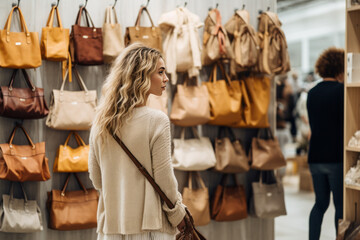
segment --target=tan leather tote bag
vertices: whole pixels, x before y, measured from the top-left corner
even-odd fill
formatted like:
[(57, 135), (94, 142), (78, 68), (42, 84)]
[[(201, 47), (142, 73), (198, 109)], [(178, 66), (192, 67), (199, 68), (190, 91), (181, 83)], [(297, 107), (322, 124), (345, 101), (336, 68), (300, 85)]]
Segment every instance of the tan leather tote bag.
[[(0, 67), (7, 68), (35, 68), (39, 67), (42, 63), (41, 59), (41, 55), (38, 32), (29, 32), (25, 20), (21, 11), (19, 7), (15, 6), (11, 10), (3, 30), (0, 30)], [(11, 32), (10, 29), (13, 14), (16, 9), (19, 15), (19, 20), (21, 28), (21, 32)]]
[(218, 136), (215, 141), (215, 148), (216, 164), (214, 170), (225, 173), (239, 173), (246, 172), (250, 169), (249, 162), (248, 158), (244, 149), (240, 141), (236, 139), (234, 134), (231, 128), (225, 127), (220, 127), (218, 131)]
[[(8, 143), (0, 144), (0, 179), (22, 182), (27, 181), (45, 181), (50, 179), (50, 173), (48, 163), (48, 159), (45, 155), (45, 142), (41, 142), (34, 144), (30, 137), (22, 126), (18, 125), (13, 130), (10, 136)], [(24, 133), (30, 145), (17, 145), (13, 144), (15, 133), (19, 127)]]
[(105, 20), (103, 26), (102, 32), (103, 36), (103, 48), (104, 62), (107, 63), (112, 63), (124, 48), (124, 40), (122, 32), (122, 28), (120, 24), (118, 22), (117, 15), (115, 10), (116, 9), (110, 6), (106, 8), (105, 16)]
[[(236, 123), (241, 120), (241, 92), (240, 85), (239, 81), (231, 81), (230, 78), (225, 71), (221, 63), (216, 63), (213, 68), (208, 82), (202, 82), (207, 88), (209, 93), (210, 109), (210, 120), (207, 124), (216, 125), (221, 125), (228, 126)], [(217, 80), (217, 67), (219, 67), (225, 80)]]
[(46, 125), (51, 128), (61, 130), (89, 130), (92, 124), (92, 122), (95, 116), (95, 110), (97, 103), (97, 95), (96, 90), (88, 90), (83, 80), (75, 67), (72, 72), (74, 72), (79, 85), (82, 91), (68, 91), (64, 90), (65, 85), (66, 81), (66, 76), (64, 79), (61, 86), (60, 90), (55, 89), (52, 91), (50, 107), (48, 116), (46, 120)]
[(177, 85), (177, 91), (174, 97), (170, 117), (171, 122), (176, 125), (185, 127), (190, 126), (194, 126), (203, 124), (207, 123), (210, 119), (210, 113), (209, 96), (208, 91), (205, 85), (197, 86), (188, 86), (189, 79), (185, 80), (183, 85)]
[[(217, 221), (235, 221), (247, 218), (248, 214), (247, 213), (247, 208), (245, 191), (243, 186), (238, 184), (237, 179), (235, 174), (223, 174), (220, 184), (216, 188), (212, 203), (211, 212), (211, 218)], [(235, 182), (235, 186), (226, 186), (228, 175), (232, 176)]]
[[(88, 172), (88, 164), (89, 146), (85, 144), (83, 140), (77, 132), (71, 131), (66, 139), (64, 145), (60, 145), (57, 152), (55, 159), (53, 168), (53, 172)], [(75, 148), (68, 146), (69, 139), (73, 134), (79, 147)]]
[(266, 128), (265, 130), (269, 139), (260, 139), (261, 130), (258, 131), (258, 136), (252, 139), (251, 147), (250, 152), (251, 168), (259, 170), (273, 170), (282, 167), (286, 166), (286, 161), (280, 147), (278, 140), (274, 137), (270, 128)]
[[(154, 48), (162, 52), (162, 37), (160, 28), (155, 26), (149, 13), (146, 7), (142, 6), (139, 11), (134, 27), (128, 27), (126, 28), (125, 39), (125, 46), (127, 46), (135, 42), (140, 42), (147, 46), (147, 47)], [(147, 14), (151, 23), (151, 27), (144, 27), (140, 26), (140, 20), (143, 12), (144, 10)]]
[[(188, 187), (184, 187), (182, 194), (183, 198), (183, 202), (187, 207), (193, 217), (195, 226), (200, 226), (207, 225), (210, 221), (210, 208), (208, 188), (206, 188), (205, 184), (199, 173), (200, 172), (189, 172), (188, 177)], [(192, 184), (193, 175), (195, 175), (195, 181), (199, 187), (197, 189), (193, 189)]]
[[(62, 22), (59, 13), (57, 6), (53, 6), (50, 12), (47, 22), (46, 27), (42, 28), (41, 43), (41, 50), (42, 58), (47, 60), (54, 61), (64, 61), (68, 59), (69, 39), (69, 29), (63, 28)], [(55, 12), (57, 17), (58, 27), (53, 27), (54, 18)]]
[[(98, 200), (99, 196), (97, 191), (94, 188), (86, 189), (80, 180), (76, 173), (69, 173), (62, 190), (54, 190), (48, 192), (47, 207), (49, 214), (49, 228), (56, 230), (60, 230), (64, 231), (96, 228), (97, 224), (97, 214)], [(66, 190), (71, 174), (74, 174), (78, 183), (82, 190), (70, 191), (66, 191)]]

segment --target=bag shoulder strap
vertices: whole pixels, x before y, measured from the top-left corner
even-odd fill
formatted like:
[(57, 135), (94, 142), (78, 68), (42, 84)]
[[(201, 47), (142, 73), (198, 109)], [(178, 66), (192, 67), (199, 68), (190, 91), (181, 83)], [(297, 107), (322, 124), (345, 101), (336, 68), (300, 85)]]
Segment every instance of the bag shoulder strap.
[[(105, 20), (104, 22), (109, 24), (118, 24), (118, 21), (116, 12), (115, 8), (114, 8), (110, 6), (109, 5), (106, 9), (105, 14)], [(114, 16), (114, 23), (113, 22), (113, 17), (111, 16)]]
[[(82, 78), (75, 67), (73, 67), (73, 71), (75, 74), (77, 80), (80, 87), (83, 91), (88, 92), (88, 90)], [(63, 91), (65, 86), (66, 78), (69, 75), (70, 78), (69, 72), (71, 71), (67, 71), (64, 78), (61, 86), (60, 91)]]
[(152, 27), (156, 27), (155, 26), (149, 13), (146, 7), (144, 6), (140, 8), (135, 24), (136, 27), (139, 27), (140, 25), (140, 21), (143, 10), (144, 11), (146, 12), (148, 16), (151, 23)]
[(115, 133), (113, 135), (110, 131), (110, 133), (116, 141), (122, 148), (125, 152), (130, 158), (138, 169), (145, 177), (153, 187), (158, 194), (159, 194), (161, 199), (165, 202), (170, 209), (173, 209), (175, 206), (161, 189), (159, 186), (144, 167), (143, 166), (130, 151), (121, 140)]
[(33, 149), (35, 149), (35, 145), (32, 141), (30, 137), (22, 125), (16, 125), (13, 130), (10, 136), (9, 141), (10, 148), (12, 148), (12, 144), (15, 134), (15, 133), (18, 128), (22, 129), (28, 141), (32, 148)]
[[(29, 88), (34, 92), (36, 89), (36, 87), (34, 86), (27, 73), (25, 70), (26, 69), (21, 69), (23, 73), (24, 77)], [(9, 83), (9, 91), (12, 91), (13, 87), (13, 83), (15, 79), (16, 74), (18, 70), (19, 69), (14, 69), (13, 73), (11, 77), (11, 79)]]
[(47, 22), (46, 26), (52, 28), (53, 26), (54, 16), (56, 12), (56, 14), (57, 19), (58, 25), (62, 30), (63, 27), (60, 17), (58, 9), (56, 6), (53, 6), (50, 12)]
[(65, 192), (69, 181), (72, 174), (74, 174), (78, 183), (80, 187), (84, 190), (85, 194), (89, 193), (88, 192), (84, 185), (83, 185), (81, 181), (76, 173), (69, 173), (67, 178), (65, 182), (61, 192), (61, 196), (65, 196)]

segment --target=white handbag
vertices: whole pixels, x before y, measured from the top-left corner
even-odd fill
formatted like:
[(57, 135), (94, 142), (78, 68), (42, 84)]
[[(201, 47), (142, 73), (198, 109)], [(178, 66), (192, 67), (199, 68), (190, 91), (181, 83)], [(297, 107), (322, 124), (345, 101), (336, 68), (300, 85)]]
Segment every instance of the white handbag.
[(62, 83), (60, 90), (53, 89), (52, 93), (51, 100), (48, 117), (47, 116), (46, 124), (48, 127), (60, 130), (86, 130), (90, 129), (93, 120), (95, 116), (95, 110), (97, 102), (97, 95), (96, 90), (91, 90), (89, 91), (85, 85), (83, 80), (75, 68), (73, 68), (73, 72), (74, 72), (82, 91), (65, 91), (64, 88), (66, 80), (66, 75)]
[(10, 195), (2, 194), (2, 201), (0, 205), (0, 231), (4, 232), (21, 233), (26, 233), (39, 231), (43, 231), (42, 218), (40, 208), (35, 200), (28, 200), (22, 184), (20, 182), (21, 188), (25, 199), (17, 199), (13, 197), (13, 188), (14, 182), (11, 182)]
[(200, 171), (208, 169), (214, 167), (216, 163), (215, 153), (211, 143), (210, 139), (206, 137), (199, 137), (196, 128), (192, 127), (193, 132), (196, 138), (189, 139), (185, 139), (185, 128), (182, 129), (180, 139), (174, 139), (174, 151), (172, 159), (174, 169), (188, 171)]

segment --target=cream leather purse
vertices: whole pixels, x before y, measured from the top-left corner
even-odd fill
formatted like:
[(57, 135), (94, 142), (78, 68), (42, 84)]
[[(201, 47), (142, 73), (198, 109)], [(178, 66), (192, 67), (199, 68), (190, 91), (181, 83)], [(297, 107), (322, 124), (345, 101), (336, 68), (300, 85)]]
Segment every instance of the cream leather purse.
[(97, 95), (96, 90), (88, 90), (83, 80), (76, 69), (77, 68), (73, 68), (73, 72), (74, 72), (82, 91), (68, 91), (64, 90), (66, 79), (66, 75), (61, 86), (60, 90), (53, 89), (52, 93), (50, 107), (48, 116), (46, 122), (46, 124), (48, 127), (60, 130), (86, 130), (90, 129), (93, 120), (95, 116), (95, 109), (97, 102)]
[(2, 194), (2, 201), (0, 205), (0, 231), (4, 232), (19, 233), (26, 233), (39, 231), (43, 231), (42, 218), (40, 208), (35, 200), (28, 200), (22, 184), (20, 182), (21, 188), (25, 199), (17, 199), (13, 197), (14, 182), (11, 182), (10, 195)]
[(174, 139), (174, 144), (173, 165), (174, 169), (188, 171), (201, 171), (215, 166), (216, 160), (214, 151), (211, 143), (209, 137), (199, 137), (198, 133), (194, 127), (192, 127), (193, 133), (196, 138), (189, 139), (185, 139), (185, 128), (182, 129), (181, 135), (181, 139)]

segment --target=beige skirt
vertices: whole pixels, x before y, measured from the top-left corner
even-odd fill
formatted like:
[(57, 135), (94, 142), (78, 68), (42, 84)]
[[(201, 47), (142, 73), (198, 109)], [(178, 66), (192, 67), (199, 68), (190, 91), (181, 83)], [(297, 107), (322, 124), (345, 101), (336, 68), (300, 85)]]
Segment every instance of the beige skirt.
[(175, 235), (167, 234), (169, 233), (155, 232), (146, 232), (148, 233), (134, 234), (123, 235), (121, 234), (105, 234), (99, 233), (98, 236), (97, 240), (175, 240)]

